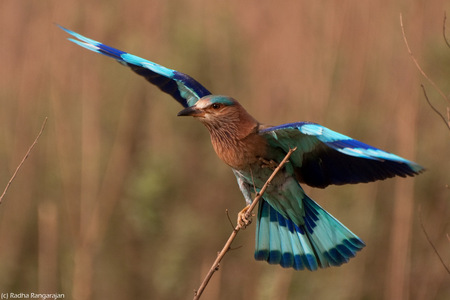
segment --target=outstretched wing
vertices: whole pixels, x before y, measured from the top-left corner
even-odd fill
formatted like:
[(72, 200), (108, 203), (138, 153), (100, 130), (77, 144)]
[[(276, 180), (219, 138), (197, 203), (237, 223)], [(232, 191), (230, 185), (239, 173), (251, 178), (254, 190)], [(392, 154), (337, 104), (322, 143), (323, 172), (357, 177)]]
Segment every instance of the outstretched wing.
[(81, 46), (90, 50), (113, 58), (132, 69), (136, 73), (146, 78), (148, 81), (157, 86), (164, 92), (169, 94), (176, 99), (179, 103), (185, 107), (193, 106), (201, 97), (212, 94), (197, 81), (188, 75), (162, 66), (150, 61), (103, 44), (94, 40), (87, 38), (77, 33), (58, 25), (59, 27), (76, 38), (76, 39), (69, 38), (69, 40)]
[(263, 129), (259, 133), (266, 138), (269, 144), (274, 151), (285, 153), (291, 148), (297, 147), (290, 160), (294, 167), (298, 180), (314, 187), (325, 187), (331, 184), (339, 185), (353, 183), (369, 182), (393, 177), (397, 175), (402, 177), (413, 176), (421, 172), (425, 169), (417, 164), (395, 155), (358, 141), (317, 124), (305, 122), (297, 122)]

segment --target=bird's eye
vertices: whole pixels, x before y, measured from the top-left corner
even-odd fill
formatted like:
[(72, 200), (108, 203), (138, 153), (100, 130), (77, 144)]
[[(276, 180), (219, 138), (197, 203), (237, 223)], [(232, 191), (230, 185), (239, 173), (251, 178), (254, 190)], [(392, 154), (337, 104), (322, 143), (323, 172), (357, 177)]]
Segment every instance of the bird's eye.
[(218, 103), (213, 103), (211, 106), (212, 108), (216, 110), (222, 107), (222, 105)]

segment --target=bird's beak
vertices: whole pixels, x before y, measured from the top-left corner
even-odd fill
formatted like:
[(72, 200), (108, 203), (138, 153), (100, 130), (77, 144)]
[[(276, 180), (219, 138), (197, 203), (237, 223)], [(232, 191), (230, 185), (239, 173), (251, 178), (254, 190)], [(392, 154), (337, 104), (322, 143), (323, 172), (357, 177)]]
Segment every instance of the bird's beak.
[(204, 113), (203, 111), (196, 108), (192, 106), (190, 107), (188, 107), (180, 111), (177, 115), (178, 116), (189, 116), (198, 117), (203, 115)]

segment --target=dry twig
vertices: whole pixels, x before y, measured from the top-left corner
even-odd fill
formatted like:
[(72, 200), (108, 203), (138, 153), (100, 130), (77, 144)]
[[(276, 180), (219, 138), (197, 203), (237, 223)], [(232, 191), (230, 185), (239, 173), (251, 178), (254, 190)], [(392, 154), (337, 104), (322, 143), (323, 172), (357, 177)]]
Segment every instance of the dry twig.
[[(409, 54), (414, 63), (419, 71), (438, 92), (441, 96), (446, 102), (450, 103), (449, 99), (435, 83), (423, 70), (413, 55), (408, 43), (404, 29), (402, 20), (402, 16), (400, 13), (400, 22), (403, 38)], [(438, 257), (445, 270), (450, 274), (450, 270), (443, 260), (440, 254), (429, 237), (422, 220), (421, 210), (419, 206), (419, 220), (421, 228), (428, 242)], [(446, 125), (450, 131), (450, 107), (447, 107), (447, 118), (433, 106), (427, 95), (424, 85), (421, 85), (426, 101), (435, 113), (439, 115)], [(449, 48), (450, 45), (446, 37), (446, 15), (444, 12), (443, 30), (443, 34), (445, 42)]]
[[(407, 40), (404, 28), (402, 19), (402, 15), (400, 13), (400, 24), (402, 32), (402, 35), (408, 52), (416, 67), (419, 71), (425, 78), (435, 89), (447, 103), (450, 103), (449, 99), (437, 85), (423, 70), (414, 56), (409, 46), (409, 44)], [(450, 119), (446, 120), (446, 119), (432, 104), (426, 96), (425, 89), (423, 88), (427, 102), (431, 107), (444, 121), (448, 129), (450, 130)], [(445, 18), (444, 20), (444, 39), (445, 37)]]
[(446, 31), (446, 13), (444, 12), (443, 28), (443, 37), (446, 44), (450, 49), (450, 44), (448, 38), (447, 40)]
[[(421, 84), (422, 89), (424, 94), (424, 96), (427, 102), (432, 109), (443, 121), (450, 130), (450, 121), (449, 108), (447, 108), (447, 119), (433, 106), (428, 97), (424, 86), (425, 85)], [(447, 120), (448, 118), (448, 122)]]
[[(439, 259), (441, 263), (447, 272), (449, 274), (450, 274), (450, 270), (448, 266), (446, 264), (438, 251), (431, 240), (425, 228), (423, 223), (422, 218), (421, 208), (419, 206), (419, 222), (422, 230), (428, 242), (432, 248)], [(447, 233), (447, 238), (449, 238), (448, 234)]]
[(15, 178), (19, 170), (22, 166), (30, 154), (32, 150), (37, 143), (37, 142), (41, 135), (45, 127), (47, 120), (47, 116), (44, 120), (40, 130), (37, 136), (20, 163), (19, 164), (9, 181), (6, 186), (1, 196), (0, 197), (0, 204), (1, 204), (4, 197), (11, 184)]
[[(202, 282), (198, 290), (194, 291), (194, 300), (199, 300), (204, 290), (209, 282), (215, 271), (219, 270), (219, 265), (221, 261), (225, 255), (230, 249), (231, 244), (237, 235), (241, 228), (238, 223), (234, 229), (224, 246), (213, 263), (209, 271)], [(252, 203), (244, 215), (247, 219), (251, 217), (252, 212), (258, 203), (260, 199), (276, 175), (283, 167), (286, 163), (291, 155), (297, 148), (294, 148), (289, 150), (285, 157), (273, 172), (266, 182), (262, 188), (259, 193), (257, 193)]]

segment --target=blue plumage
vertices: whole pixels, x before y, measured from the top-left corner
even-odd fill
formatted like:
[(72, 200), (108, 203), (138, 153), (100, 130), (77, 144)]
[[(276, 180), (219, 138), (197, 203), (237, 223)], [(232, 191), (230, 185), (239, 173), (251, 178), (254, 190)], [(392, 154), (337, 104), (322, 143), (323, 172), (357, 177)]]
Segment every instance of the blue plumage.
[(306, 195), (299, 182), (305, 183), (311, 186), (323, 188), (331, 184), (340, 185), (375, 181), (397, 176), (413, 176), (423, 171), (421, 166), (403, 158), (358, 141), (317, 124), (306, 122), (290, 123), (272, 127), (263, 125), (250, 116), (238, 102), (230, 97), (213, 95), (197, 81), (187, 75), (98, 42), (59, 26), (75, 38), (69, 40), (87, 49), (110, 57), (129, 67), (135, 72), (173, 97), (186, 108), (177, 115), (197, 117), (208, 128), (214, 148), (219, 157), (232, 168), (245, 199), (248, 204), (252, 202), (251, 193), (259, 192), (275, 166), (284, 158), (289, 149), (296, 148), (289, 161), (273, 180), (262, 197), (258, 211), (255, 248), (255, 259), (261, 260), (287, 268), (314, 270), (344, 264), (365, 246), (364, 242)]
[(201, 98), (211, 94), (207, 89), (194, 79), (188, 75), (162, 66), (134, 55), (125, 52), (103, 44), (94, 40), (85, 37), (61, 26), (56, 25), (79, 40), (69, 38), (69, 40), (87, 49), (107, 56), (115, 59), (121, 63), (129, 67), (138, 74), (146, 78), (148, 81), (157, 86), (164, 92), (169, 94), (173, 97), (184, 107), (188, 107), (193, 105)]
[[(338, 266), (346, 262), (366, 245), (359, 238), (307, 196), (295, 181), (287, 181), (288, 187), (279, 188), (276, 196), (272, 197), (270, 192), (262, 197), (266, 200), (260, 204), (260, 213), (258, 217), (255, 258), (295, 269), (304, 269), (315, 270), (319, 267)], [(279, 160), (292, 148), (297, 147), (297, 151), (292, 154), (285, 173), (289, 173), (299, 181), (315, 187), (325, 187), (331, 184), (342, 184), (368, 182), (396, 176), (412, 176), (421, 172), (423, 168), (417, 164), (393, 154), (386, 152), (314, 123), (304, 122), (300, 122), (265, 128), (258, 131), (272, 147), (275, 160)], [(291, 215), (279, 213), (284, 210), (278, 206), (280, 202), (302, 203), (303, 219), (294, 223), (289, 219), (296, 220)], [(265, 239), (274, 240), (268, 244)], [(278, 231), (273, 228), (276, 222)], [(291, 193), (292, 188), (297, 191)]]
[(300, 181), (315, 187), (325, 187), (331, 184), (339, 185), (353, 183), (363, 183), (398, 176), (404, 177), (418, 174), (424, 169), (420, 165), (361, 142), (317, 124), (308, 122), (297, 122), (266, 128), (260, 131), (271, 145), (282, 148), (285, 154), (291, 148), (295, 147), (299, 149), (290, 157), (296, 169), (296, 175)]
[(262, 201), (259, 206), (256, 240), (255, 259), (267, 261), (271, 264), (279, 264), (285, 268), (293, 268), (297, 270), (307, 269), (313, 271), (319, 267), (323, 268), (331, 266), (338, 266), (346, 262), (365, 246), (364, 242), (355, 235), (325, 211), (316, 203), (306, 196), (304, 200), (305, 206), (305, 211), (304, 224), (299, 226), (290, 219), (286, 218), (275, 209), (267, 201)]

